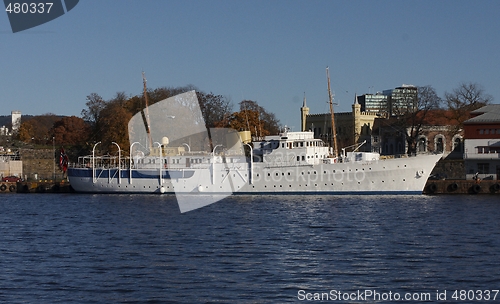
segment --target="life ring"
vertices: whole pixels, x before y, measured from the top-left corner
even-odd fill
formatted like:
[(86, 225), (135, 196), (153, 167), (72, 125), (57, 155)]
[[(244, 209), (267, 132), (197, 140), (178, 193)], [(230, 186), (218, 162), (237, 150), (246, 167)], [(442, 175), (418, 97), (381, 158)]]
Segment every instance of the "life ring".
[(453, 191), (452, 192), (457, 190), (458, 189), (458, 185), (457, 183), (453, 183), (448, 186), (449, 191)]
[(472, 193), (476, 194), (480, 192), (481, 190), (481, 186), (478, 184), (476, 184), (474, 185), (470, 188), (472, 192)]
[(9, 187), (9, 191), (11, 192), (15, 192), (16, 188), (16, 186), (12, 185)]
[(499, 191), (500, 189), (500, 184), (498, 183), (494, 183), (496, 184), (491, 185), (490, 189), (494, 192)]
[(3, 183), (0, 187), (1, 192), (2, 191), (5, 191), (7, 188), (8, 187), (4, 184)]
[(435, 193), (437, 189), (437, 185), (434, 183), (430, 183), (432, 184), (428, 185), (428, 189), (430, 193)]

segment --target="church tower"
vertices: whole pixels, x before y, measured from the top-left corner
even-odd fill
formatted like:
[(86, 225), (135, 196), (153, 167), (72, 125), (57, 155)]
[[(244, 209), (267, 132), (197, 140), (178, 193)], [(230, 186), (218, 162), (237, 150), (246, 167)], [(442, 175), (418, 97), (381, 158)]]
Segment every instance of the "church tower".
[(307, 117), (309, 114), (309, 109), (306, 104), (306, 100), (305, 93), (304, 94), (303, 105), (300, 110), (301, 110), (301, 130), (302, 132), (307, 131), (306, 128), (306, 123)]
[(354, 140), (353, 144), (354, 144), (358, 143), (361, 133), (361, 106), (358, 102), (356, 94), (355, 97), (354, 103), (352, 106), (353, 127), (353, 140)]

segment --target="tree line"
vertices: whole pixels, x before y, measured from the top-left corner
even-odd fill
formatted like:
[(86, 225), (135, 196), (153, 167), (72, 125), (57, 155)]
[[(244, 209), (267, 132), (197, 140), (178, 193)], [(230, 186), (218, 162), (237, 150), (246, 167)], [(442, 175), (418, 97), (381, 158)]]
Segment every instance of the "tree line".
[[(32, 117), (22, 122), (17, 134), (17, 139), (35, 145), (54, 145), (67, 147), (73, 151), (72, 156), (89, 153), (96, 142), (102, 142), (101, 149), (111, 153), (116, 152), (116, 146), (111, 142), (115, 142), (127, 152), (129, 146), (128, 133), (128, 121), (137, 113), (141, 112), (145, 106), (145, 99), (143, 95), (128, 96), (123, 92), (117, 92), (113, 98), (106, 101), (96, 93), (92, 93), (86, 97), (86, 106), (81, 113), (81, 117), (74, 116), (62, 117), (51, 113)], [(415, 153), (418, 138), (437, 112), (447, 118), (452, 128), (451, 132), (458, 133), (463, 127), (463, 122), (469, 118), (469, 112), (491, 103), (493, 97), (485, 93), (484, 89), (478, 83), (462, 83), (450, 92), (445, 92), (444, 98), (439, 97), (432, 86), (426, 86), (418, 87), (418, 94), (415, 99), (407, 102), (414, 104), (414, 110), (402, 112), (397, 118), (392, 119), (390, 123), (393, 127), (404, 131), (408, 146), (408, 154)], [(243, 130), (251, 131), (252, 137), (260, 137), (279, 133), (279, 121), (275, 114), (267, 111), (255, 101), (249, 100), (244, 100), (238, 103), (238, 110), (233, 112), (233, 104), (227, 97), (197, 90), (194, 86), (172, 87), (163, 87), (146, 90), (149, 106), (161, 100), (195, 89), (200, 107), (207, 128), (232, 128), (238, 131)]]
[[(92, 93), (86, 97), (85, 107), (81, 112), (81, 117), (73, 116), (61, 117), (51, 113), (33, 117), (22, 122), (16, 136), (21, 141), (35, 145), (62, 146), (74, 152), (72, 156), (89, 153), (95, 143), (101, 142), (100, 148), (105, 152), (114, 153), (117, 149), (113, 142), (117, 143), (124, 151), (128, 151), (129, 144), (128, 133), (128, 121), (137, 113), (141, 112), (145, 107), (145, 101), (144, 94), (132, 96), (128, 96), (123, 92), (117, 92), (115, 96), (109, 100), (104, 100), (98, 93)], [(279, 133), (279, 121), (275, 114), (267, 111), (255, 101), (247, 100), (240, 101), (238, 111), (233, 111), (233, 105), (230, 99), (222, 95), (200, 91), (193, 86), (185, 86), (183, 87), (162, 87), (146, 91), (149, 106), (167, 98), (195, 89), (203, 117), (207, 128), (232, 128), (238, 130), (249, 130), (254, 138)]]

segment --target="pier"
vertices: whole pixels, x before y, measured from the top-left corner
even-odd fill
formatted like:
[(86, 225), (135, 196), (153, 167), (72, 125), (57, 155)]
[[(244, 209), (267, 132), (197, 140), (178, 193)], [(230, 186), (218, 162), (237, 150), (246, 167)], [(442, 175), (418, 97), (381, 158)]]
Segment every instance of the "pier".
[(428, 195), (451, 194), (500, 194), (500, 181), (496, 180), (482, 180), (478, 181), (474, 180), (428, 180), (424, 189), (423, 193)]
[(69, 193), (73, 191), (68, 181), (64, 181), (40, 180), (41, 181), (27, 182), (0, 182), (0, 194), (27, 193)]

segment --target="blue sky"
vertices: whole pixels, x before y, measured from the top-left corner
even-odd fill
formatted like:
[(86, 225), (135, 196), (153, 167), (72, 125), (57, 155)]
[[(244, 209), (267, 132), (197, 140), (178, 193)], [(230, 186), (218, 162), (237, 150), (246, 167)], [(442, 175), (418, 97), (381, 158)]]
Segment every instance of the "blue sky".
[(82, 0), (74, 9), (57, 19), (29, 30), (12, 34), (6, 13), (0, 13), (0, 115), (9, 115), (11, 110), (20, 110), (24, 114), (37, 115), (47, 113), (79, 116), (89, 94), (95, 92), (107, 100), (123, 90), (127, 95), (140, 95), (142, 88), (141, 71), (145, 71), (149, 87), (194, 85), (203, 91), (228, 96), (236, 106), (242, 99), (251, 99), (277, 115), (282, 123), (299, 130), (300, 108), (305, 91), (311, 114), (329, 111), (325, 67), (330, 66), (331, 83), (337, 103), (336, 112), (350, 111), (354, 95), (385, 90), (405, 84), (433, 86), (441, 97), (463, 82), (477, 82), (498, 102), (500, 94), (500, 17), (500, 1), (392, 1), (274, 0), (270, 1), (182, 0)]

